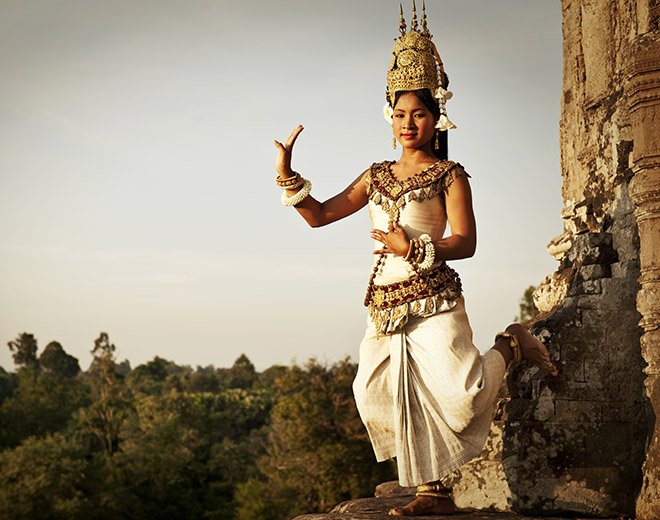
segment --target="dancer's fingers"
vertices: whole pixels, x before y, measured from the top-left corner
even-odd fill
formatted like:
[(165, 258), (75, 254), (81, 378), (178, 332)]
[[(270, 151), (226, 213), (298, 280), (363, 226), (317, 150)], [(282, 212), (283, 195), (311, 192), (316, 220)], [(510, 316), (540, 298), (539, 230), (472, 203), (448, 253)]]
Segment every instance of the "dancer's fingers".
[(286, 142), (286, 148), (290, 150), (291, 150), (296, 140), (303, 129), (302, 125), (298, 125), (292, 132)]

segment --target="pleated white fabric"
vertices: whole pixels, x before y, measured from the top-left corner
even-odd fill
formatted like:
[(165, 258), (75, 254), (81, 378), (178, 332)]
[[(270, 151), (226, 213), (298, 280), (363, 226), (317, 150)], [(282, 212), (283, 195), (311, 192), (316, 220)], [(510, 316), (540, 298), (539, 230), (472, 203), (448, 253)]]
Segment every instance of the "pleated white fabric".
[(504, 358), (494, 349), (482, 355), (472, 342), (472, 334), (462, 296), (452, 309), (427, 317), (411, 317), (403, 329), (388, 335), (378, 335), (371, 319), (361, 345), (358, 371), (353, 387), (359, 413), (367, 429), (378, 461), (396, 457), (400, 484), (404, 486), (414, 486), (441, 479), (479, 454), (488, 434), (493, 415), (495, 400), (506, 369)]

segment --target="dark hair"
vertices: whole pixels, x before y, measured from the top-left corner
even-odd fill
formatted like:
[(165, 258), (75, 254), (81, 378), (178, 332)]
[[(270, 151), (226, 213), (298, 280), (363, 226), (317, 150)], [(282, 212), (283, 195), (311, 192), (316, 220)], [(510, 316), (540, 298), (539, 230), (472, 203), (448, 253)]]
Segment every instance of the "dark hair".
[[(395, 93), (394, 104), (392, 108), (394, 108), (402, 95), (409, 93), (415, 94), (419, 100), (423, 103), (437, 121), (440, 116), (440, 110), (436, 100), (431, 93), (429, 89), (419, 89), (421, 90), (403, 91), (399, 91)], [(448, 138), (447, 131), (436, 130), (433, 138), (431, 144), (434, 155), (441, 160), (448, 160)], [(436, 142), (437, 141), (438, 145), (436, 148)]]

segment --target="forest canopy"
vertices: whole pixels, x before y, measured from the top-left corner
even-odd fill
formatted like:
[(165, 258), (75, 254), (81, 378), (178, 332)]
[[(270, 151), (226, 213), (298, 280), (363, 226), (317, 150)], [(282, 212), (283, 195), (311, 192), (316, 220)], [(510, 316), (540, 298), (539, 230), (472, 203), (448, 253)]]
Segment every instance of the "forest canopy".
[(376, 484), (395, 477), (394, 465), (376, 463), (367, 435), (356, 410), (351, 387), (357, 366), (347, 359), (328, 366), (312, 359), (302, 366), (273, 366), (260, 373), (244, 354), (229, 368), (181, 366), (159, 357), (132, 369), (127, 361), (118, 362), (108, 334), (104, 332), (93, 342), (91, 367), (82, 372), (77, 359), (67, 353), (59, 342), (50, 342), (40, 353), (35, 336), (24, 332), (8, 343), (17, 371), (0, 371), (0, 518), (25, 519), (160, 519), (287, 520), (299, 514), (325, 511), (342, 500), (371, 495)]

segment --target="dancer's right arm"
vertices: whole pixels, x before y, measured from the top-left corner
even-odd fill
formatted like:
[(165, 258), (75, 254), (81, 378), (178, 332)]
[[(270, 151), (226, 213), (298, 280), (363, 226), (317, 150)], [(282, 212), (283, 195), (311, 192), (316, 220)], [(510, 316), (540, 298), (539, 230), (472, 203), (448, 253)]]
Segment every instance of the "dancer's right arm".
[[(366, 205), (368, 201), (365, 177), (366, 171), (357, 178), (342, 192), (324, 202), (320, 202), (309, 195), (294, 207), (311, 227), (318, 227), (326, 225), (351, 215)], [(297, 126), (284, 144), (274, 140), (275, 145), (278, 150), (276, 161), (276, 168), (280, 178), (285, 179), (295, 175), (291, 167), (291, 158), (293, 146), (298, 136), (303, 130), (303, 126)], [(293, 196), (299, 190), (286, 190), (287, 196)]]

